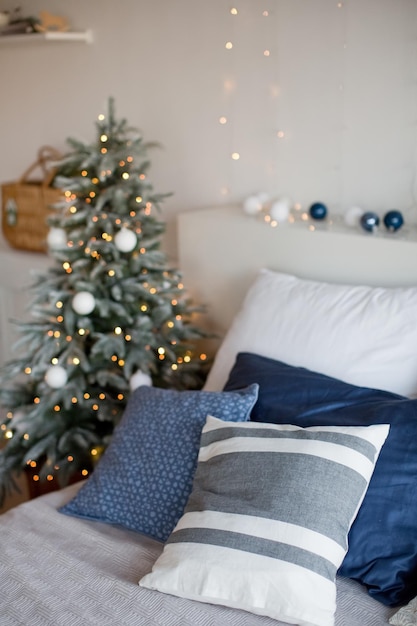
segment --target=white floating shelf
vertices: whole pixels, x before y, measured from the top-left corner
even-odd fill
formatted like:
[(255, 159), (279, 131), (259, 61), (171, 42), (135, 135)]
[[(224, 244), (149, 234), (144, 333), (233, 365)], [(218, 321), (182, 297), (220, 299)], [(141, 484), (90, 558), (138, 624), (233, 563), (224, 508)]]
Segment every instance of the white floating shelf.
[(15, 44), (43, 42), (84, 42), (90, 44), (93, 42), (92, 30), (87, 30), (85, 31), (70, 31), (66, 32), (50, 31), (42, 33), (35, 33), (8, 35), (0, 35), (0, 45), (3, 44), (11, 43)]

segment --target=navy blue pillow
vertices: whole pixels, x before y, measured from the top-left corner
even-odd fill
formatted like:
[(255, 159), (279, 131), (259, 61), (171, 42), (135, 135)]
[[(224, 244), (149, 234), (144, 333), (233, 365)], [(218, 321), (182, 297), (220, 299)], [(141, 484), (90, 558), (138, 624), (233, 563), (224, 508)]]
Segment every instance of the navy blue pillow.
[(227, 421), (247, 421), (258, 395), (258, 385), (252, 385), (247, 388), (231, 392), (179, 391), (143, 386), (136, 389), (131, 395), (121, 421), (116, 428), (110, 443), (90, 478), (84, 484), (72, 500), (61, 508), (61, 512), (79, 517), (123, 526), (142, 533), (160, 541), (166, 540), (181, 516), (191, 490), (194, 473), (196, 469), (202, 429), (209, 414)]
[(315, 372), (249, 353), (239, 353), (224, 390), (231, 390), (253, 383), (259, 383), (259, 396), (251, 414), (251, 420), (262, 422), (289, 423), (303, 427), (322, 426), (390, 424), (390, 432), (381, 452), (365, 498), (349, 534), (349, 550), (339, 571), (340, 575), (357, 580), (366, 586), (370, 595), (385, 604), (393, 606), (407, 602), (417, 594), (417, 402), (389, 392), (355, 386)]

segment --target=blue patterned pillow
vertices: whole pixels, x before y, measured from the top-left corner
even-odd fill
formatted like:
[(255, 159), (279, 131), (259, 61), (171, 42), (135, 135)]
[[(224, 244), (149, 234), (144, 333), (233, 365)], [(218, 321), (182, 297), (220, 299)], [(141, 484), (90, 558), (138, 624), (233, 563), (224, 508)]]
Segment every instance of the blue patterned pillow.
[(141, 386), (132, 393), (122, 419), (115, 431), (111, 442), (92, 475), (73, 499), (59, 510), (64, 513), (84, 518), (120, 525), (147, 535), (157, 540), (165, 541), (181, 516), (191, 490), (194, 473), (196, 468), (201, 432), (208, 413), (227, 421), (247, 421), (257, 398), (259, 388), (256, 384), (241, 390), (230, 392), (180, 391)]
[(355, 386), (304, 368), (291, 366), (276, 360), (249, 353), (240, 353), (231, 372), (225, 389), (232, 390), (255, 382), (259, 384), (259, 398), (251, 414), (251, 420), (281, 424), (290, 423), (303, 427), (333, 425), (358, 426), (385, 423), (390, 425), (390, 432), (383, 448), (363, 503), (349, 534), (349, 549), (339, 573), (343, 576), (357, 580), (366, 586), (371, 596), (387, 605), (395, 605), (406, 603), (417, 594), (417, 399), (413, 400), (385, 391)]

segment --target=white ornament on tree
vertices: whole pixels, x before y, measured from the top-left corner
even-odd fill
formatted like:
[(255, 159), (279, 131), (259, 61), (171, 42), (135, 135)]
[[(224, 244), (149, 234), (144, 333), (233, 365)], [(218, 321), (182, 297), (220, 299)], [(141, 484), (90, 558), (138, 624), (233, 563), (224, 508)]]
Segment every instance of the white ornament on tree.
[(132, 391), (141, 386), (152, 386), (152, 379), (149, 375), (139, 370), (133, 374), (129, 381), (130, 387)]
[(353, 206), (348, 209), (344, 216), (344, 220), (347, 226), (351, 227), (360, 226), (360, 220), (363, 214), (364, 214), (364, 210), (357, 206)]
[(117, 249), (122, 252), (131, 252), (136, 247), (137, 243), (137, 237), (135, 233), (131, 230), (127, 228), (123, 228), (114, 236), (114, 242)]
[(73, 298), (72, 303), (72, 307), (74, 311), (80, 315), (88, 315), (94, 310), (96, 303), (94, 296), (89, 292), (85, 291), (81, 291), (76, 294)]
[(56, 227), (51, 227), (47, 235), (47, 243), (50, 249), (56, 249), (65, 248), (67, 245), (67, 237), (66, 232), (64, 229)]
[(66, 384), (68, 377), (66, 370), (61, 366), (57, 365), (52, 365), (47, 371), (45, 375), (45, 380), (48, 385), (53, 388), (56, 389), (63, 387)]

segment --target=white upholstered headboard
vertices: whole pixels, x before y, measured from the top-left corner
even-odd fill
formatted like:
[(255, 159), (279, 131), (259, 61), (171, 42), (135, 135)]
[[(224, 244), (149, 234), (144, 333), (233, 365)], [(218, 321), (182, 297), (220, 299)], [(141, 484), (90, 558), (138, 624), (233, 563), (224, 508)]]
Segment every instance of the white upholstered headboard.
[(342, 228), (325, 230), (326, 226), (319, 225), (312, 233), (305, 224), (281, 225), (273, 229), (260, 219), (246, 216), (239, 206), (210, 208), (181, 214), (178, 218), (179, 263), (184, 277), (184, 283), (194, 300), (207, 306), (205, 325), (222, 336), (229, 326), (258, 270), (263, 267), (293, 274), (300, 277), (349, 284), (365, 284), (373, 286), (404, 286), (417, 285), (417, 242), (402, 236), (401, 232), (393, 234), (367, 234)]

